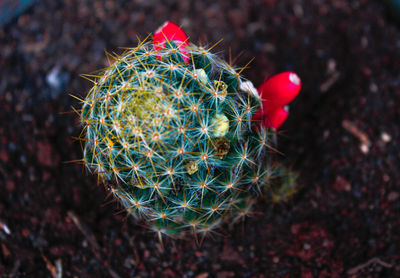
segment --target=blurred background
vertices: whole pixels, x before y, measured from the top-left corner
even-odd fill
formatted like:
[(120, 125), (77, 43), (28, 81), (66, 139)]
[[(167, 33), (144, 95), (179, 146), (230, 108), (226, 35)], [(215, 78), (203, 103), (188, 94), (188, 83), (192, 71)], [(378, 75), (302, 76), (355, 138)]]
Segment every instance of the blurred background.
[[(120, 0), (0, 0), (0, 277), (268, 277), (400, 277), (400, 24), (399, 1), (343, 0), (235, 0), (190, 1)], [(126, 216), (121, 207), (109, 197), (106, 189), (78, 163), (68, 163), (81, 158), (82, 152), (79, 142), (73, 139), (81, 134), (79, 119), (71, 110), (80, 105), (70, 94), (84, 97), (92, 84), (79, 75), (107, 66), (105, 51), (121, 53), (120, 47), (132, 47), (167, 20), (174, 21), (184, 29), (192, 42), (207, 45), (224, 39), (214, 50), (227, 59), (232, 56), (239, 67), (255, 58), (243, 75), (257, 86), (267, 77), (284, 70), (296, 71), (303, 80), (303, 88), (299, 96), (291, 105), (290, 117), (281, 129), (278, 149), (284, 153), (279, 159), (299, 173), (297, 193), (284, 203), (276, 204), (260, 199), (253, 216), (243, 223), (223, 231), (223, 235), (206, 240), (200, 248), (191, 240), (167, 241), (163, 249), (155, 236)]]

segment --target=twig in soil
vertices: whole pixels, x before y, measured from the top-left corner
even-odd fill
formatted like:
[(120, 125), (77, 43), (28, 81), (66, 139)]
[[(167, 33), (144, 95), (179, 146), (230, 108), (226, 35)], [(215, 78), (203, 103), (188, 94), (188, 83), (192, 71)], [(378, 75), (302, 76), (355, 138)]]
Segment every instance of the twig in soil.
[(324, 93), (326, 92), (336, 83), (340, 76), (340, 73), (338, 72), (334, 72), (331, 76), (320, 85), (320, 91)]
[(21, 261), (19, 260), (20, 259), (16, 260), (13, 267), (11, 272), (10, 273), (10, 277), (16, 277), (16, 273), (17, 274), (19, 269), (21, 265)]
[(47, 269), (48, 269), (51, 274), (53, 278), (62, 278), (62, 266), (61, 259), (57, 259), (54, 266), (49, 260), (48, 260), (46, 256), (42, 255), (43, 258), (46, 264)]
[(386, 268), (391, 268), (394, 266), (391, 264), (387, 263), (376, 257), (374, 257), (366, 262), (355, 267), (347, 271), (347, 274), (352, 275), (357, 273), (361, 270), (367, 267), (372, 264), (378, 264)]
[[(97, 242), (96, 238), (94, 234), (89, 228), (74, 212), (70, 211), (67, 212), (68, 216), (74, 223), (77, 227), (83, 234), (86, 238), (90, 244), (95, 255), (97, 259), (101, 261), (100, 248), (100, 247)], [(111, 277), (116, 278), (121, 278), (116, 271), (114, 271), (111, 267), (105, 266), (108, 271)], [(60, 278), (62, 277), (58, 277), (56, 278)]]
[(0, 228), (5, 234), (10, 235), (11, 233), (10, 229), (9, 228), (5, 223), (5, 222), (0, 219)]
[(88, 227), (74, 212), (70, 211), (68, 213), (68, 217), (72, 220), (77, 227), (83, 234), (86, 238), (90, 244), (93, 250), (93, 251), (98, 258), (100, 258), (100, 256), (99, 252), (100, 248), (97, 242), (96, 238), (94, 234)]
[(4, 258), (7, 259), (10, 257), (11, 253), (8, 249), (6, 245), (3, 243), (1, 243), (1, 248), (3, 255)]
[(109, 273), (112, 278), (121, 278), (113, 269), (109, 268), (108, 269)]
[(61, 259), (57, 259), (55, 263), (56, 268), (56, 272), (57, 278), (62, 278), (62, 263)]
[(362, 152), (364, 153), (368, 153), (369, 149), (369, 147), (371, 144), (369, 138), (366, 133), (362, 131), (353, 123), (347, 120), (343, 120), (342, 123), (342, 127), (352, 134), (354, 136), (359, 139), (361, 143), (360, 147)]

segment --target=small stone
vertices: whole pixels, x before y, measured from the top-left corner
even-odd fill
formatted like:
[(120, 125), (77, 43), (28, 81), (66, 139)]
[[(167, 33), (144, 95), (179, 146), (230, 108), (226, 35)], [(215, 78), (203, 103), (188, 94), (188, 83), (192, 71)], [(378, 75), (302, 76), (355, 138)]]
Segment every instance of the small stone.
[(223, 271), (218, 273), (217, 274), (217, 278), (226, 278), (235, 277), (235, 273), (232, 271)]
[(312, 246), (308, 243), (305, 243), (303, 246), (303, 247), (305, 250), (309, 250), (311, 247)]
[(341, 176), (338, 176), (335, 181), (333, 185), (333, 186), (336, 190), (340, 192), (341, 191), (350, 191), (351, 189), (351, 184), (348, 180)]
[(327, 68), (327, 72), (328, 74), (332, 74), (336, 72), (336, 61), (332, 58), (331, 57), (328, 61)]
[(221, 267), (221, 265), (217, 263), (216, 263), (212, 265), (213, 270), (216, 271), (214, 270), (219, 270)]
[(367, 144), (361, 144), (360, 147), (361, 152), (365, 154), (368, 154), (369, 152), (369, 148)]
[(37, 158), (40, 164), (44, 166), (50, 167), (58, 164), (59, 160), (58, 156), (54, 151), (50, 143), (46, 141), (44, 142), (38, 142), (37, 145)]
[(296, 16), (297, 17), (301, 18), (302, 16), (303, 18), (304, 12), (302, 5), (298, 4), (295, 4), (293, 7), (293, 11)]
[(9, 155), (7, 151), (3, 149), (4, 150), (0, 150), (0, 161), (1, 159), (4, 163), (8, 163), (9, 159)]
[(390, 176), (386, 174), (382, 174), (384, 175), (382, 177), (384, 182), (389, 182), (390, 180)]
[(364, 49), (365, 48), (368, 46), (368, 40), (364, 35), (361, 39), (361, 45)]
[(388, 196), (388, 200), (391, 202), (393, 202), (399, 199), (400, 195), (400, 193), (393, 191), (389, 193)]
[(392, 140), (391, 136), (387, 133), (386, 132), (382, 132), (381, 135), (381, 140), (386, 143), (390, 142)]
[(6, 188), (7, 190), (12, 192), (15, 191), (16, 187), (15, 182), (12, 180), (10, 180), (6, 182)]
[(202, 273), (201, 273), (195, 276), (195, 278), (206, 278), (210, 275), (206, 272)]
[(30, 234), (30, 230), (25, 228), (21, 231), (23, 237), (27, 238)]
[(377, 93), (379, 88), (378, 87), (376, 83), (371, 83), (369, 87), (370, 91), (374, 93)]

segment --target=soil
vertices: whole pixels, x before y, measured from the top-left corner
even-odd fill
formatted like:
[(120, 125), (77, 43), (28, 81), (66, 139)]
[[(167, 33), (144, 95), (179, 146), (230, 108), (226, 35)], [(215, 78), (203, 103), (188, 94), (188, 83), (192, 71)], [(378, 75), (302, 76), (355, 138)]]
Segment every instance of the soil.
[[(42, 0), (0, 29), (0, 215), (0, 277), (219, 277), (400, 277), (400, 30), (394, 18), (388, 15), (384, 1), (352, 0), (318, 0), (194, 1)], [(81, 129), (78, 116), (69, 112), (80, 104), (70, 94), (84, 97), (92, 84), (79, 76), (107, 65), (104, 50), (120, 53), (120, 46), (136, 46), (138, 36), (143, 38), (168, 19), (182, 26), (192, 41), (211, 44), (223, 39), (214, 49), (226, 58), (233, 57), (237, 65), (244, 66), (251, 58), (255, 58), (244, 74), (258, 86), (266, 77), (284, 70), (294, 70), (302, 78), (303, 88), (299, 96), (291, 106), (291, 115), (280, 131), (279, 148), (284, 154), (280, 159), (300, 173), (298, 193), (286, 203), (275, 204), (259, 199), (254, 215), (241, 224), (224, 228), (221, 234), (207, 239), (199, 248), (193, 240), (165, 240), (162, 246), (155, 235), (135, 223), (110, 196), (106, 189), (76, 161), (82, 157), (81, 145), (73, 137), (78, 137)]]

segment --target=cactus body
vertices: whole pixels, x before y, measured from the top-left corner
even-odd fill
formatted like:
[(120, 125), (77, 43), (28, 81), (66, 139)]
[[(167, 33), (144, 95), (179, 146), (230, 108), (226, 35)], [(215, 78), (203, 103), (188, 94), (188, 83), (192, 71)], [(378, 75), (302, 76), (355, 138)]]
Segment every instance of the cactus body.
[(130, 214), (136, 218), (145, 220), (149, 227), (160, 235), (177, 236), (189, 231), (206, 235), (219, 226), (223, 219), (238, 220), (249, 213), (254, 197), (261, 186), (267, 182), (270, 173), (266, 164), (266, 152), (271, 136), (268, 129), (256, 127), (257, 123), (252, 119), (261, 104), (260, 98), (244, 86), (245, 81), (235, 69), (206, 49), (189, 43), (183, 52), (177, 45), (177, 41), (166, 41), (164, 49), (154, 49), (153, 44), (144, 42), (123, 54), (95, 80), (95, 84), (84, 101), (81, 117), (85, 130), (84, 162), (104, 180), (111, 181), (113, 192)]

